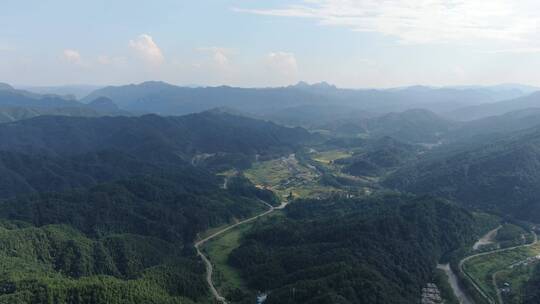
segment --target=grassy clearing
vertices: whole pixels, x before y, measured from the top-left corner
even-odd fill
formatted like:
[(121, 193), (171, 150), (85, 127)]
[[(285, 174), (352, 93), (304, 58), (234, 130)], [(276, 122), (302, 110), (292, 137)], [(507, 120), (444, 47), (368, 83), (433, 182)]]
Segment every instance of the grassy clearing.
[(341, 150), (329, 150), (331, 151), (318, 152), (313, 154), (312, 156), (313, 160), (317, 161), (324, 164), (329, 164), (334, 161), (340, 159), (341, 159), (353, 156), (351, 155), (353, 154), (349, 151)]
[(217, 238), (207, 243), (204, 247), (206, 253), (214, 265), (214, 281), (218, 290), (227, 297), (237, 290), (241, 290), (246, 291), (248, 288), (242, 279), (239, 272), (228, 264), (228, 259), (233, 250), (240, 246), (243, 235), (251, 229), (253, 225), (260, 221), (266, 220), (272, 217), (283, 216), (282, 211), (277, 211), (265, 217), (251, 223), (247, 223), (229, 231)]
[(209, 242), (204, 248), (210, 259), (214, 265), (214, 275), (216, 286), (224, 295), (235, 289), (245, 289), (246, 287), (239, 274), (235, 269), (228, 265), (228, 258), (232, 251), (239, 246), (242, 235), (251, 228), (251, 224), (245, 224), (228, 232), (216, 239)]
[(522, 296), (522, 292), (525, 285), (530, 279), (534, 271), (534, 267), (529, 266), (520, 266), (510, 270), (505, 270), (497, 273), (496, 277), (496, 281), (498, 286), (502, 286), (506, 282), (510, 283), (511, 288), (510, 292), (506, 294), (502, 293), (502, 297), (505, 304), (519, 304), (523, 303)]
[[(505, 281), (511, 283), (511, 294), (507, 297), (517, 299), (520, 297), (521, 287), (530, 277), (532, 268), (530, 264), (511, 268), (511, 265), (525, 260), (528, 258), (536, 256), (540, 253), (540, 242), (531, 247), (524, 247), (508, 251), (500, 252), (477, 257), (467, 261), (464, 265), (464, 269), (478, 284), (484, 291), (494, 299), (497, 299), (497, 287), (493, 283), (493, 275), (496, 274), (496, 281), (500, 288)], [(510, 303), (520, 303), (518, 302), (507, 302)]]

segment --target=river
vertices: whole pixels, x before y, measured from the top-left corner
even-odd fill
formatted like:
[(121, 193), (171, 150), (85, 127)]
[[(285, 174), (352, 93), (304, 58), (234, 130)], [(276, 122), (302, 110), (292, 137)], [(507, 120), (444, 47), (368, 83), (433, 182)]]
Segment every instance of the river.
[[(455, 295), (461, 304), (474, 304), (474, 302), (466, 293), (461, 287), (459, 283), (458, 278), (449, 264), (439, 264), (436, 268), (443, 270), (446, 274), (448, 278), (448, 281)], [(490, 231), (480, 238), (473, 246), (473, 250), (478, 250), (482, 246), (490, 244), (494, 242), (494, 239), (498, 231), (502, 226), (500, 226)], [(465, 260), (474, 256), (463, 259)]]
[(459, 286), (458, 278), (454, 272), (451, 268), (449, 264), (439, 264), (436, 268), (443, 270), (446, 274), (448, 278), (448, 281), (457, 299), (459, 300), (460, 304), (474, 304), (474, 303), (467, 295), (460, 285)]

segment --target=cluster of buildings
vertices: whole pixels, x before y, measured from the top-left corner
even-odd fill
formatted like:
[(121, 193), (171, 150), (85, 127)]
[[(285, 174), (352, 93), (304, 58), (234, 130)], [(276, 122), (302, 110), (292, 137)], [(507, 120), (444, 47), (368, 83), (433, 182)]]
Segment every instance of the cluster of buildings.
[(426, 288), (422, 288), (422, 295), (421, 304), (440, 304), (444, 303), (439, 288), (433, 283), (428, 283)]
[(527, 258), (527, 259), (517, 262), (511, 265), (510, 264), (510, 269), (512, 269), (519, 266), (527, 266), (540, 260), (540, 255), (538, 255), (536, 256)]
[(257, 296), (256, 303), (259, 304), (263, 304), (267, 299), (267, 295), (266, 293), (262, 293), (258, 295)]
[(509, 294), (511, 291), (511, 287), (510, 283), (506, 282), (504, 283), (502, 288), (500, 288), (500, 292), (503, 294)]

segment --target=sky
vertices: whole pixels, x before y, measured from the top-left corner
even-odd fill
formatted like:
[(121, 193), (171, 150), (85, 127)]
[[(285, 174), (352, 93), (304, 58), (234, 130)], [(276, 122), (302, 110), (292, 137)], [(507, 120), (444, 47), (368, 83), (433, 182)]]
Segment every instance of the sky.
[(315, 82), (326, 81), (342, 87), (360, 88), (373, 87), (393, 87), (413, 85), (486, 85), (504, 83), (540, 84), (540, 1), (536, 0), (231, 0), (91, 0), (3, 0), (0, 12), (0, 81), (18, 85), (39, 85), (46, 86), (71, 84), (116, 85), (158, 80), (180, 85), (226, 85), (246, 87), (284, 86), (300, 81)]

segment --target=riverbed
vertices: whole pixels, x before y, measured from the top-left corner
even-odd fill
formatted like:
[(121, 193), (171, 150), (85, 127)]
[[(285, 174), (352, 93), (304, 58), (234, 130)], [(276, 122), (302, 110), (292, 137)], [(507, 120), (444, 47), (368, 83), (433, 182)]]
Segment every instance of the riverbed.
[(474, 304), (474, 302), (469, 298), (465, 292), (461, 287), (459, 284), (457, 276), (451, 268), (449, 264), (439, 264), (436, 268), (443, 270), (446, 274), (448, 278), (448, 281), (457, 299), (459, 300), (460, 304)]

